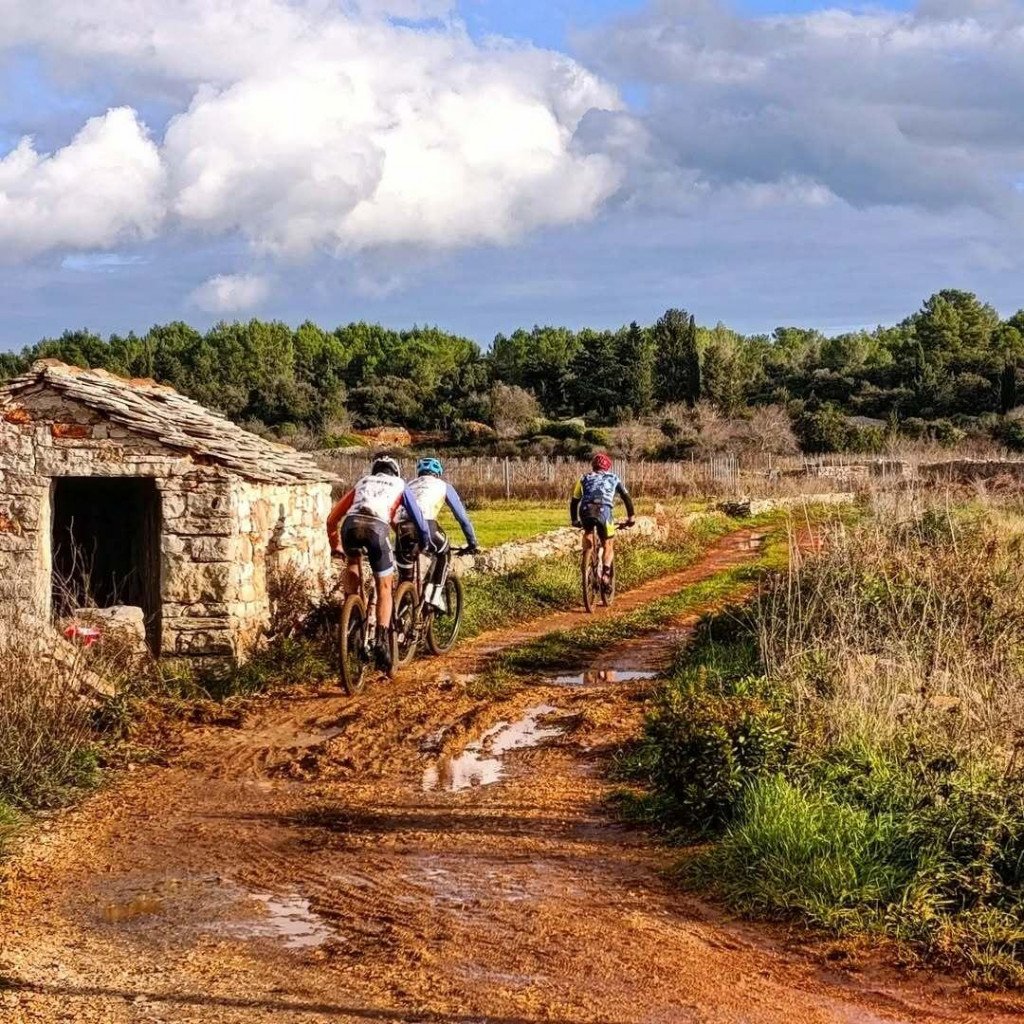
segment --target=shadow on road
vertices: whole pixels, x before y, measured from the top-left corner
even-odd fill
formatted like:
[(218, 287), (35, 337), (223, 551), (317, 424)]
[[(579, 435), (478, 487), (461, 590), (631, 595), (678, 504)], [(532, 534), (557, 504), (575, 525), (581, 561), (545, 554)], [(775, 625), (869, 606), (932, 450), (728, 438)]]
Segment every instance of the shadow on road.
[[(346, 1006), (341, 1004), (295, 1000), (229, 997), (198, 993), (167, 993), (134, 991), (102, 986), (47, 985), (0, 977), (0, 991), (31, 993), (61, 999), (84, 999), (107, 998), (125, 1002), (141, 1001), (169, 1005), (262, 1011), (275, 1013), (317, 1014), (324, 1017), (368, 1021), (393, 1022), (397, 1024), (585, 1024), (578, 1020), (560, 1017), (532, 1017), (492, 1015), (477, 1013), (446, 1013), (411, 1009)], [(627, 1024), (627, 1022), (609, 1022), (609, 1024)]]

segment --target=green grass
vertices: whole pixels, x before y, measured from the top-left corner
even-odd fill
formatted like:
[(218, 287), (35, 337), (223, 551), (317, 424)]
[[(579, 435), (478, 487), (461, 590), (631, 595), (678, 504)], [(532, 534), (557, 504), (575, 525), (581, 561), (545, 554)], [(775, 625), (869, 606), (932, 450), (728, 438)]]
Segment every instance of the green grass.
[[(575, 553), (531, 563), (509, 573), (491, 576), (474, 576), (467, 579), (465, 615), (461, 635), (466, 639), (487, 630), (542, 616), (547, 612), (570, 609), (580, 606), (579, 556)], [(616, 552), (618, 587), (623, 592), (689, 564), (713, 541), (736, 527), (735, 522), (723, 516), (710, 515), (662, 545), (641, 541), (620, 544)]]
[[(776, 530), (767, 538), (757, 558), (745, 564), (727, 567), (707, 579), (694, 583), (631, 612), (601, 619), (572, 629), (555, 631), (504, 652), (494, 661), (494, 671), (518, 674), (549, 671), (576, 665), (580, 659), (603, 649), (607, 646), (653, 632), (670, 620), (707, 605), (727, 603), (752, 582), (787, 558), (788, 542), (785, 531), (778, 527), (778, 517), (774, 518)], [(652, 577), (672, 570), (693, 561), (693, 557), (661, 567)]]
[[(819, 556), (766, 588), (765, 595), (741, 614), (711, 618), (653, 695), (643, 736), (622, 751), (614, 767), (618, 779), (630, 785), (614, 796), (622, 817), (661, 829), (678, 842), (702, 841), (680, 864), (679, 879), (752, 916), (799, 920), (839, 934), (858, 932), (889, 936), (930, 961), (993, 985), (1024, 984), (1024, 776), (1003, 730), (1006, 721), (1019, 721), (1018, 605), (1006, 605), (1024, 593), (1016, 537), (1001, 539), (978, 525), (957, 533), (946, 512), (938, 528), (926, 518), (919, 532), (902, 524), (899, 536), (885, 523), (864, 523), (854, 528), (881, 532), (876, 548), (839, 533)], [(930, 686), (940, 696), (957, 685), (954, 668), (935, 679), (924, 672), (917, 688), (899, 684), (907, 699), (923, 691), (923, 704), (910, 714), (878, 698), (887, 684), (878, 659), (895, 655), (898, 641), (916, 645), (938, 616), (943, 641), (958, 640), (959, 666), (971, 661), (970, 693), (991, 694), (968, 711), (929, 711)], [(925, 611), (904, 627), (904, 593), (926, 597)], [(1015, 641), (1010, 656), (992, 659), (1008, 636)], [(771, 631), (782, 631), (792, 647), (783, 649)], [(1004, 702), (989, 719), (982, 716), (992, 701)], [(831, 653), (840, 668), (831, 672), (824, 655)], [(931, 639), (923, 645), (927, 656), (938, 647)], [(992, 678), (1013, 686), (988, 689)]]
[[(470, 510), (469, 514), (477, 533), (479, 543), (484, 548), (492, 548), (511, 541), (524, 541), (568, 525), (568, 501), (560, 502), (490, 502), (480, 508)], [(461, 533), (457, 524), (446, 508), (439, 521), (454, 543), (458, 544)]]

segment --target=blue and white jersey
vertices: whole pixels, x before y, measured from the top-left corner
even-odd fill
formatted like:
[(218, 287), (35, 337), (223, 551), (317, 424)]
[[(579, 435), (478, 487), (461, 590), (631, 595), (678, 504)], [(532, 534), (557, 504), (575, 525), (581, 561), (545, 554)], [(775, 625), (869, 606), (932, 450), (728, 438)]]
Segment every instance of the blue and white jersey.
[(611, 471), (605, 472), (593, 471), (583, 476), (578, 483), (574, 497), (579, 498), (581, 515), (594, 515), (600, 512), (609, 513), (614, 505), (616, 496), (622, 488), (622, 482), (619, 476)]

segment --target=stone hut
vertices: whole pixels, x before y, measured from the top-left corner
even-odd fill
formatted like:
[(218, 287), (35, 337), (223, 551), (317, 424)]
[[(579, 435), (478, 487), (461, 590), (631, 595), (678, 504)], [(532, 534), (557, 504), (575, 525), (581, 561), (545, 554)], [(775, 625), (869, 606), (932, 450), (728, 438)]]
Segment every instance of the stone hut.
[(308, 457), (252, 434), (171, 389), (149, 380), (131, 380), (46, 359), (0, 389), (0, 616), (27, 615), (48, 623), (82, 605), (141, 607), (150, 651), (163, 656), (242, 657), (269, 617), (268, 576), (286, 565), (314, 574), (329, 565), (325, 525), (331, 502), (331, 479)]

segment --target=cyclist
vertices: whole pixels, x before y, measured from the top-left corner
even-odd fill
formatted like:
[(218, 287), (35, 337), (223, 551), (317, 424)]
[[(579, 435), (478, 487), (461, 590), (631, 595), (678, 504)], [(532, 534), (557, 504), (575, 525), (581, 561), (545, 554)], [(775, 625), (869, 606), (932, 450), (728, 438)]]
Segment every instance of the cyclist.
[(614, 559), (614, 538), (615, 528), (613, 508), (616, 497), (621, 498), (625, 506), (628, 526), (634, 523), (635, 511), (631, 496), (619, 476), (612, 471), (612, 461), (606, 453), (597, 453), (592, 460), (592, 471), (581, 477), (575, 485), (570, 503), (570, 515), (572, 526), (583, 529), (583, 557), (589, 557), (596, 532), (603, 546), (603, 585), (607, 588), (611, 581)]
[(357, 593), (361, 585), (361, 556), (364, 549), (368, 553), (377, 591), (377, 627), (375, 641), (378, 666), (385, 671), (390, 670), (392, 659), (391, 630), (393, 605), (392, 583), (395, 567), (390, 531), (400, 509), (408, 515), (425, 549), (432, 547), (426, 522), (414, 496), (403, 480), (398, 462), (389, 456), (378, 456), (373, 461), (370, 474), (359, 479), (355, 485), (333, 508), (328, 518), (327, 527), (332, 557), (346, 559), (345, 594)]
[[(407, 484), (426, 520), (436, 558), (431, 577), (426, 581), (425, 592), (426, 600), (441, 612), (445, 611), (443, 593), (451, 556), (451, 548), (447, 537), (436, 520), (446, 504), (456, 518), (467, 544), (469, 553), (474, 554), (479, 550), (473, 526), (455, 487), (443, 480), (443, 464), (435, 457), (420, 458), (417, 464), (417, 477)], [(405, 579), (411, 577), (413, 565), (420, 552), (414, 525), (401, 509), (396, 529), (399, 572)]]

